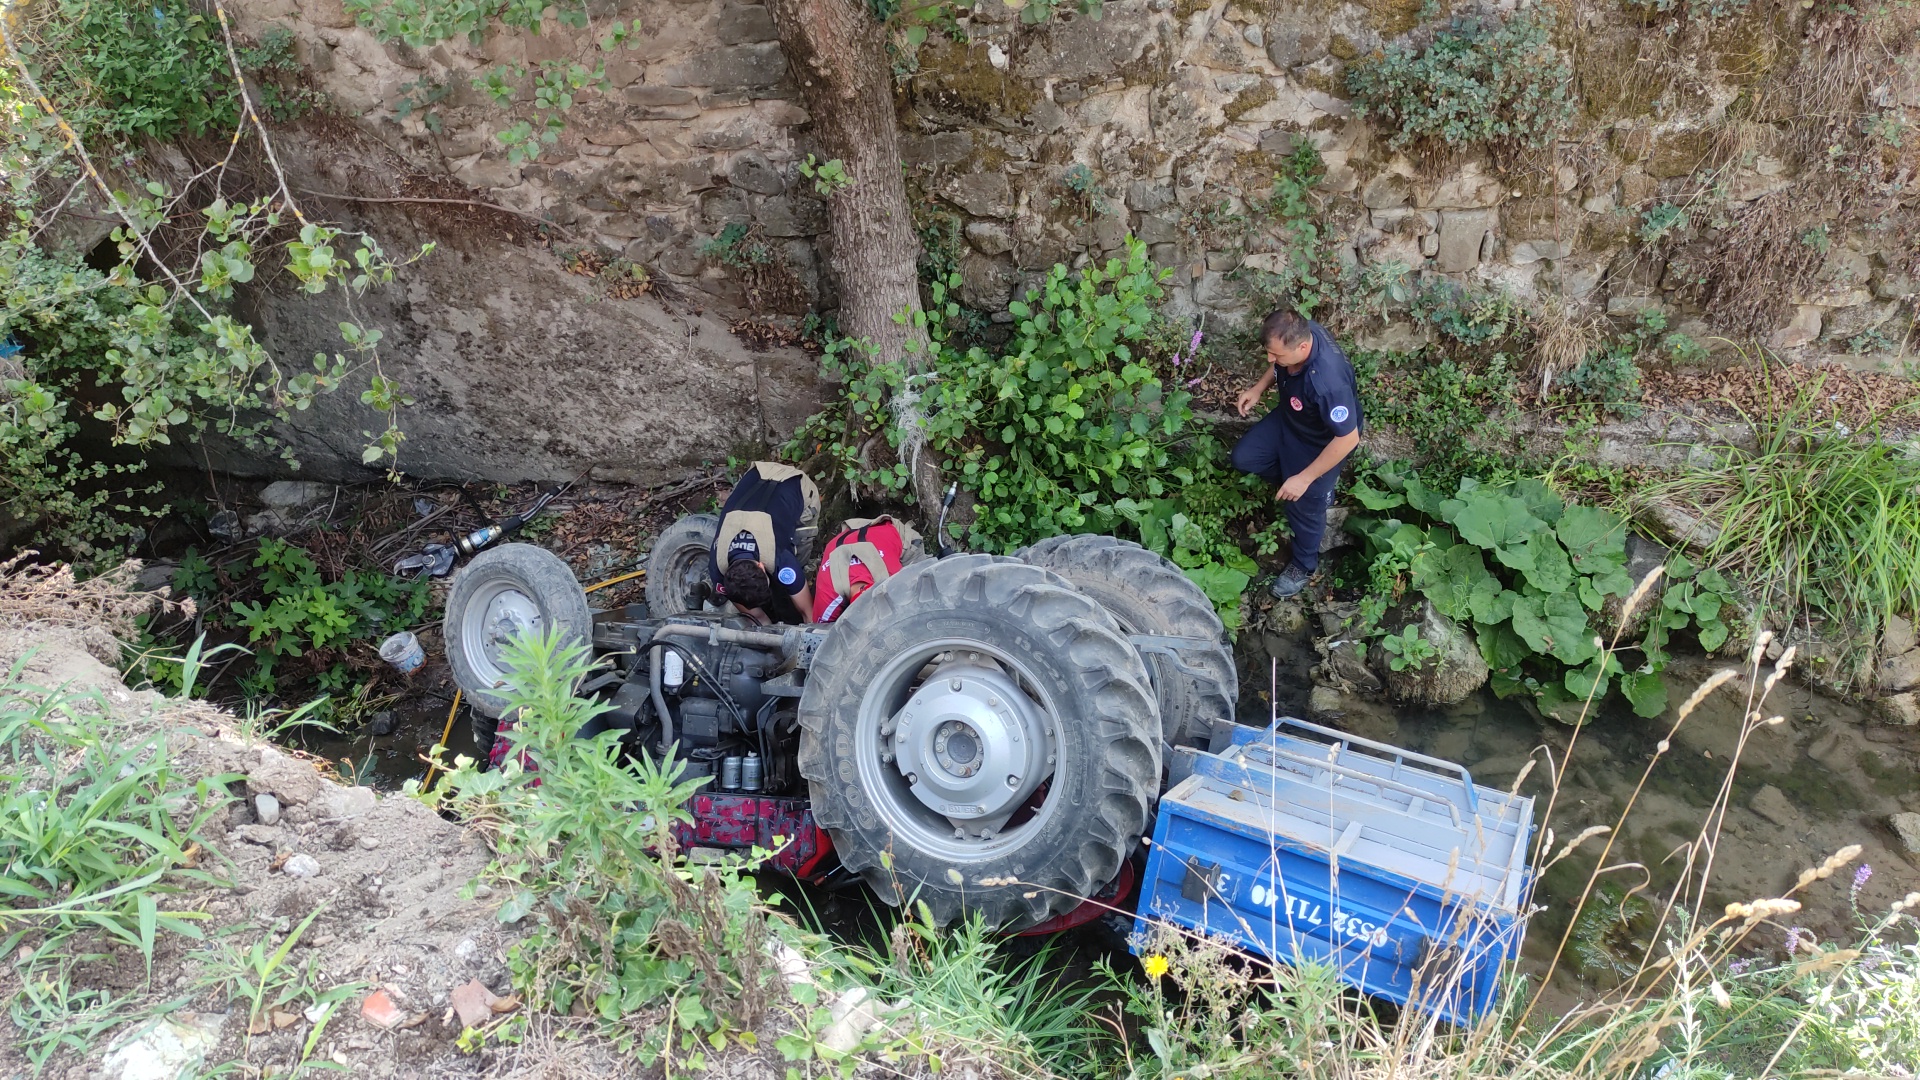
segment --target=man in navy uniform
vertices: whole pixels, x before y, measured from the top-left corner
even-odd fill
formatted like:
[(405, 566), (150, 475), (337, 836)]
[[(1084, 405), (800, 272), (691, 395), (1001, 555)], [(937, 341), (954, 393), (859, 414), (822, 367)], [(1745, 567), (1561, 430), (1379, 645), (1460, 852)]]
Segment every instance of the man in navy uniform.
[(1235, 469), (1260, 476), (1277, 487), (1276, 499), (1282, 502), (1293, 537), (1291, 562), (1268, 586), (1275, 598), (1286, 598), (1301, 592), (1318, 566), (1326, 519), (1341, 466), (1357, 446), (1362, 422), (1354, 371), (1346, 356), (1323, 327), (1290, 308), (1273, 311), (1262, 321), (1261, 336), (1270, 366), (1260, 380), (1239, 395), (1236, 404), (1240, 417), (1249, 415), (1270, 388), (1278, 388), (1279, 403), (1234, 446), (1231, 459)]
[(760, 622), (805, 623), (812, 606), (810, 580), (803, 564), (819, 519), (820, 497), (816, 484), (800, 470), (776, 462), (755, 462), (733, 488), (724, 502), (710, 560), (710, 577), (720, 593), (739, 610)]

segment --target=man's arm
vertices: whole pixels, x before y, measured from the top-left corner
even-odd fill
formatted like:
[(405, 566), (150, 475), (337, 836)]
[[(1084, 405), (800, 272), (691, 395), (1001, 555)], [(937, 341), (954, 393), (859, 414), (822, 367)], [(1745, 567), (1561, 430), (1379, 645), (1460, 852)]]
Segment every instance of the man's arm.
[(1302, 497), (1312, 483), (1343, 462), (1359, 444), (1359, 434), (1357, 430), (1334, 438), (1308, 466), (1286, 479), (1276, 493), (1276, 500), (1294, 501)]
[(1252, 386), (1240, 394), (1236, 400), (1238, 416), (1245, 417), (1257, 406), (1264, 395), (1273, 384), (1276, 378), (1274, 368), (1269, 363), (1260, 379)]
[(792, 601), (801, 614), (804, 621), (810, 620), (813, 607), (813, 596), (810, 582), (797, 593), (791, 595)]

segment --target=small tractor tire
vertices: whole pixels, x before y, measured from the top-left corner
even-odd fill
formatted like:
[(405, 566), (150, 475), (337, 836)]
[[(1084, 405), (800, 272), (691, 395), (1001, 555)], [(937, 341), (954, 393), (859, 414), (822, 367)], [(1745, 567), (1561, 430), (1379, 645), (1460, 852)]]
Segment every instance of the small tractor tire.
[(509, 638), (518, 633), (559, 627), (563, 643), (585, 647), (591, 642), (591, 615), (584, 592), (566, 563), (553, 553), (532, 544), (510, 543), (481, 552), (455, 576), (446, 601), (443, 630), (446, 652), (454, 678), (474, 712), (497, 718), (509, 707), (500, 689), (506, 673), (501, 651)]
[(709, 577), (709, 562), (719, 526), (719, 516), (712, 514), (692, 514), (677, 519), (655, 539), (646, 568), (646, 597), (650, 617), (658, 619), (700, 610), (696, 589)]

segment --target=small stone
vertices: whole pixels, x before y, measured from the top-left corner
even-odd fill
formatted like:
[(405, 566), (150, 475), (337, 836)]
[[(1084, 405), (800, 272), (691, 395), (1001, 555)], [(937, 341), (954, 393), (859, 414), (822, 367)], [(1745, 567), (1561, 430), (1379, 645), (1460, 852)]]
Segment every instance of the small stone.
[(359, 846), (369, 850), (379, 848), (380, 842), (378, 838), (369, 836), (359, 838)]
[(1308, 702), (1308, 710), (1311, 715), (1328, 718), (1338, 718), (1344, 711), (1343, 705), (1344, 697), (1338, 690), (1327, 686), (1315, 685), (1310, 692)]
[(967, 224), (965, 234), (975, 249), (988, 256), (1003, 254), (1013, 249), (1013, 239), (1007, 226), (1001, 223), (986, 221), (978, 221)]
[(343, 820), (358, 817), (373, 810), (377, 803), (377, 796), (371, 788), (363, 787), (341, 788), (331, 787), (313, 800), (316, 811), (323, 820)]
[(384, 710), (374, 714), (370, 722), (370, 733), (376, 737), (383, 737), (391, 734), (397, 725), (397, 720), (392, 712)]
[(1910, 651), (1920, 645), (1920, 640), (1916, 640), (1916, 631), (1913, 623), (1902, 616), (1891, 614), (1887, 616), (1881, 644), (1882, 655), (1896, 655)]
[(1774, 785), (1765, 785), (1750, 799), (1749, 806), (1755, 813), (1780, 828), (1791, 830), (1797, 826), (1798, 815), (1790, 800)]
[(468, 960), (474, 957), (478, 950), (478, 945), (473, 939), (468, 938), (460, 941), (453, 950), (455, 957), (464, 960)]
[(260, 824), (247, 824), (234, 829), (234, 835), (245, 841), (268, 847), (276, 846), (280, 839), (280, 834), (274, 829), (268, 826)]
[(334, 490), (332, 485), (310, 481), (283, 481), (272, 482), (259, 494), (262, 505), (271, 508), (294, 508), (304, 506), (330, 496)]
[(1878, 687), (1884, 693), (1895, 694), (1920, 689), (1920, 649), (1914, 649), (1880, 660), (1877, 672)]
[(1920, 854), (1920, 813), (1905, 812), (1892, 815), (1889, 819), (1889, 823), (1901, 842), (1910, 853)]
[(283, 868), (283, 872), (292, 877), (301, 878), (311, 878), (319, 875), (321, 871), (320, 864), (312, 856), (302, 853), (289, 858)]
[(1248, 43), (1256, 48), (1264, 48), (1265, 39), (1263, 30), (1257, 26), (1248, 26), (1242, 31), (1242, 36)]
[(260, 824), (266, 826), (272, 826), (278, 823), (281, 815), (281, 810), (279, 802), (272, 794), (262, 793), (255, 796), (255, 810)]

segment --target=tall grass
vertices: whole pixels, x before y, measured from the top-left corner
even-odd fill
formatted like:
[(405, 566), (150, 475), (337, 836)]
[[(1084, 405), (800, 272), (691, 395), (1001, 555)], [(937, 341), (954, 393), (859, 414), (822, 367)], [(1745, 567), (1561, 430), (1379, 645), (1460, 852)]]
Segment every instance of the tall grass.
[(1760, 608), (1826, 619), (1871, 648), (1889, 614), (1913, 615), (1920, 607), (1920, 459), (1885, 441), (1877, 427), (1856, 432), (1819, 415), (1822, 382), (1815, 382), (1763, 414), (1743, 416), (1757, 440), (1752, 449), (1729, 445), (1715, 448), (1716, 463), (1651, 487), (1640, 496), (1643, 505), (1663, 503), (1689, 512), (1715, 531), (1705, 554), (1707, 561), (1738, 576), (1756, 591)]

